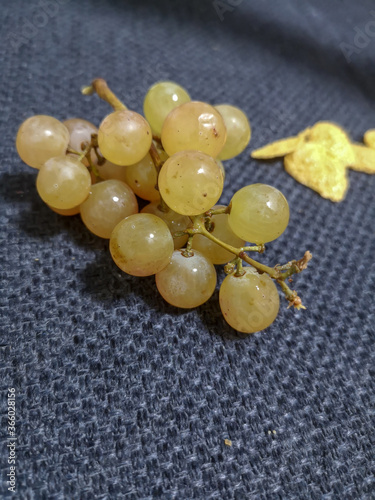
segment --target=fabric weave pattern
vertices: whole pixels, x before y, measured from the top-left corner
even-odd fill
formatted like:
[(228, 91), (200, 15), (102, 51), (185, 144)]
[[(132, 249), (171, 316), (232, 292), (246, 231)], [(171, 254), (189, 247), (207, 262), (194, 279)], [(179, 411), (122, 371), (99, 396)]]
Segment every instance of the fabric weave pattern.
[[(321, 119), (338, 122), (359, 142), (365, 130), (375, 127), (375, 37), (369, 36), (375, 11), (371, 0), (293, 1), (256, 2), (95, 0), (42, 2), (14, 0), (1, 6), (0, 178), (1, 337), (0, 341), (1, 429), (1, 496), (7, 498), (6, 395), (8, 386), (16, 389), (17, 453), (17, 499), (268, 499), (374, 499), (374, 411), (375, 177), (351, 171), (347, 200), (335, 205), (295, 182), (283, 169), (282, 162), (262, 163), (249, 159), (250, 150), (276, 139), (292, 135)], [(115, 92), (134, 110), (141, 112), (143, 97), (151, 84), (165, 78), (181, 83), (196, 100), (237, 105), (248, 114), (254, 131), (249, 150), (228, 163), (223, 202), (228, 202), (235, 191), (246, 184), (261, 182), (280, 188), (292, 207), (290, 225), (280, 239), (268, 245), (262, 261), (271, 265), (301, 257), (307, 248), (315, 255), (309, 268), (293, 281), (308, 310), (299, 312), (287, 311), (284, 299), (278, 320), (267, 331), (247, 337), (238, 335), (221, 318), (217, 291), (210, 301), (194, 311), (174, 310), (157, 295), (153, 278), (136, 279), (121, 273), (110, 259), (107, 242), (89, 234), (78, 217), (64, 218), (50, 211), (38, 198), (35, 188), (36, 171), (24, 165), (15, 153), (14, 140), (19, 124), (31, 114), (50, 114), (60, 119), (80, 116), (98, 124), (110, 109), (95, 96), (82, 97), (79, 89), (97, 75), (106, 78)], [(350, 57), (343, 43), (355, 49)]]

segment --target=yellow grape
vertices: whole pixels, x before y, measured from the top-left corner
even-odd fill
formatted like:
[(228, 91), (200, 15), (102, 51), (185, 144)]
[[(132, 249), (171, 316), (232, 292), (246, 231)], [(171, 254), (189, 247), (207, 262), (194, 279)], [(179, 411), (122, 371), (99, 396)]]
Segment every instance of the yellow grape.
[(100, 237), (109, 239), (113, 230), (118, 223), (126, 217), (138, 213), (138, 203), (136, 197), (130, 187), (126, 184), (118, 180), (111, 179), (92, 185), (89, 197), (81, 204), (80, 208), (81, 218), (85, 225), (91, 232)]
[(235, 234), (246, 241), (258, 244), (266, 243), (274, 240), (282, 234), (288, 225), (289, 219), (289, 208), (288, 203), (283, 194), (274, 187), (263, 184), (252, 184), (244, 187), (235, 193), (231, 201), (231, 209), (228, 220), (230, 227)]
[(230, 159), (240, 154), (246, 147), (250, 141), (251, 133), (251, 128), (247, 116), (238, 108), (234, 106), (226, 104), (214, 106), (220, 113), (223, 118), (225, 126), (227, 130), (227, 136), (225, 144), (219, 155), (220, 160), (225, 160)]
[[(128, 167), (114, 164), (107, 160), (103, 165), (98, 165), (98, 164), (95, 158), (95, 164), (101, 178), (105, 180), (112, 179), (120, 180), (128, 184), (136, 194), (142, 198), (145, 190), (147, 196), (152, 195), (150, 199), (159, 200), (159, 193), (155, 190), (156, 178), (155, 168), (153, 164), (150, 164), (151, 158), (148, 153), (142, 160), (134, 165), (129, 165), (131, 172), (128, 173)], [(164, 151), (158, 148), (158, 142), (154, 141), (155, 145), (162, 160), (165, 161), (168, 157)], [(140, 179), (136, 174), (140, 168)], [(139, 190), (137, 184), (143, 185)], [(133, 167), (137, 167), (133, 171)]]
[(168, 303), (174, 306), (184, 308), (194, 308), (206, 302), (212, 295), (215, 289), (217, 278), (215, 269), (212, 263), (205, 257), (196, 250), (192, 257), (184, 257), (179, 249), (173, 253), (171, 261), (163, 270), (156, 274), (156, 284), (159, 292)]
[(122, 165), (131, 165), (140, 161), (148, 153), (152, 140), (152, 134), (150, 126), (144, 118), (138, 113), (125, 109), (126, 110), (115, 111), (104, 118), (99, 128), (98, 137), (98, 142), (101, 152), (105, 158), (115, 164)]
[[(148, 204), (141, 210), (141, 213), (150, 213), (155, 215), (161, 218), (168, 226), (170, 230), (172, 236), (176, 233), (185, 230), (191, 223), (189, 217), (179, 214), (170, 209), (166, 212), (162, 211), (159, 207), (159, 201)], [(184, 246), (188, 239), (188, 235), (184, 235), (179, 237), (173, 238), (175, 250)]]
[(100, 176), (104, 180), (115, 179), (126, 183), (126, 172), (127, 166), (123, 166), (117, 165), (107, 160), (103, 165), (99, 165), (95, 162), (96, 167)]
[(167, 266), (170, 261), (174, 249), (173, 240), (169, 229), (165, 222), (155, 215), (142, 213), (129, 216), (116, 225), (111, 235), (110, 242), (110, 250), (113, 260), (120, 269), (129, 274), (136, 276), (148, 276), (157, 273)]
[[(98, 134), (98, 128), (90, 122), (83, 119), (73, 118), (74, 119), (69, 119), (63, 122), (70, 132), (70, 141), (69, 146), (76, 151), (82, 150), (82, 143), (91, 141), (91, 134)], [(105, 180), (114, 179), (126, 182), (125, 177), (125, 173), (126, 167), (118, 165), (106, 160), (103, 165), (99, 165), (97, 156), (94, 149), (91, 150), (91, 159), (97, 169), (101, 179)], [(86, 165), (88, 165), (87, 159), (83, 159), (82, 162)], [(99, 147), (98, 149), (99, 154), (101, 154)]]
[[(233, 259), (235, 255), (226, 250), (214, 242), (213, 242), (206, 237), (198, 234), (193, 237), (193, 249), (197, 250), (209, 259), (214, 264), (224, 264)], [(220, 214), (216, 215), (213, 215), (211, 219), (214, 224), (214, 228), (211, 234), (223, 242), (237, 248), (241, 248), (245, 245), (245, 241), (234, 234), (229, 225), (228, 220), (228, 214)], [(214, 209), (223, 208), (222, 204), (212, 208)]]
[(148, 153), (141, 161), (136, 164), (125, 167), (125, 181), (140, 198), (151, 201), (156, 201), (160, 199), (159, 193), (155, 188), (157, 181), (157, 176), (154, 164), (150, 155)]
[(254, 268), (244, 267), (245, 275), (237, 277), (233, 274), (228, 275), (221, 284), (219, 295), (220, 307), (224, 317), (228, 324), (239, 332), (248, 333), (253, 333), (267, 328), (275, 319), (279, 310), (279, 297), (277, 289), (274, 282), (268, 275), (264, 274), (260, 275)]
[[(98, 128), (90, 122), (86, 120), (79, 118), (73, 118), (71, 119), (66, 119), (63, 123), (67, 128), (70, 134), (69, 147), (70, 148), (76, 151), (82, 151), (86, 148), (82, 147), (83, 143), (90, 143), (92, 134), (98, 134)], [(98, 160), (94, 150), (91, 150), (91, 159), (94, 163)], [(88, 162), (85, 157), (82, 161), (88, 167)]]
[(59, 157), (51, 158), (40, 168), (37, 178), (37, 191), (45, 203), (52, 207), (59, 209), (70, 209), (79, 205), (88, 197), (91, 185), (91, 179), (90, 174), (86, 167), (75, 157), (71, 156), (61, 156)]
[(196, 151), (182, 151), (171, 156), (164, 164), (161, 169), (158, 182), (160, 194), (169, 207), (176, 212), (185, 215), (197, 215), (208, 210), (217, 202), (221, 195), (223, 188), (223, 177), (221, 169), (213, 158), (203, 153)]
[(92, 134), (98, 134), (98, 128), (90, 122), (86, 120), (79, 118), (73, 118), (64, 121), (63, 123), (67, 128), (69, 132), (70, 136), (69, 147), (77, 151), (83, 150), (82, 143), (86, 142), (90, 143)]
[(64, 155), (68, 146), (70, 137), (68, 129), (58, 119), (45, 115), (37, 115), (29, 118), (22, 123), (18, 131), (16, 141), (16, 147), (19, 155), (24, 162), (31, 167), (39, 169), (48, 159), (59, 156)]
[(67, 216), (71, 216), (76, 215), (80, 213), (80, 207), (79, 205), (70, 209), (57, 209), (53, 207), (49, 206), (50, 209), (56, 213), (60, 215)]
[(164, 122), (161, 135), (163, 147), (169, 156), (181, 151), (188, 150), (196, 150), (207, 154), (215, 158), (220, 152), (224, 146), (227, 134), (223, 119), (218, 111), (210, 105), (203, 102), (193, 101), (181, 105), (170, 112)]
[(157, 150), (158, 153), (162, 161), (165, 162), (169, 157), (167, 153), (166, 153), (162, 147), (162, 145), (157, 141), (153, 141)]
[(170, 112), (178, 106), (191, 100), (189, 95), (185, 89), (176, 83), (168, 81), (163, 81), (155, 84), (150, 88), (145, 97), (143, 106), (145, 118), (149, 123), (153, 131), (156, 135), (160, 136), (163, 124), (165, 119)]
[(224, 165), (222, 161), (220, 160), (216, 160), (216, 162), (219, 166), (222, 172), (223, 178), (224, 182), (225, 180), (226, 174)]

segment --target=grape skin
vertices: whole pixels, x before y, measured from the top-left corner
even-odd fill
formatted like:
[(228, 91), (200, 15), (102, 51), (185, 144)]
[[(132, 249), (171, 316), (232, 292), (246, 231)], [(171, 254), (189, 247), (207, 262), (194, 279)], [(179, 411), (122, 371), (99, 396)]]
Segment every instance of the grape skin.
[[(90, 122), (86, 120), (79, 118), (73, 118), (71, 119), (66, 119), (63, 123), (69, 131), (70, 137), (69, 143), (68, 147), (73, 150), (79, 152), (85, 150), (82, 147), (83, 143), (91, 144), (91, 134), (98, 134), (98, 128)], [(97, 159), (94, 149), (92, 149), (90, 154), (92, 163), (96, 163)], [(88, 160), (85, 158), (81, 161), (87, 166), (89, 165)]]
[[(159, 209), (159, 201), (148, 204), (141, 210), (141, 213), (150, 213), (155, 215), (161, 218), (168, 226), (170, 230), (172, 237), (176, 232), (184, 231), (187, 227), (191, 225), (190, 218), (177, 213), (170, 209), (165, 212)], [(184, 246), (188, 239), (188, 235), (184, 235), (179, 237), (173, 238), (174, 244), (174, 248), (178, 249)]]
[(155, 84), (149, 89), (145, 97), (143, 106), (145, 118), (149, 123), (154, 134), (160, 136), (165, 119), (170, 112), (177, 107), (191, 100), (189, 95), (185, 89), (176, 83), (168, 81), (163, 81)]
[(91, 179), (90, 174), (87, 169), (76, 157), (70, 156), (59, 156), (61, 157), (51, 158), (40, 168), (37, 178), (37, 191), (44, 202), (57, 209), (70, 209), (84, 202), (90, 193)]
[(160, 271), (167, 266), (170, 261), (174, 249), (173, 240), (168, 227), (166, 223), (157, 216), (150, 214), (141, 213), (129, 216), (120, 222), (114, 229), (111, 235), (110, 242), (110, 250), (113, 260), (120, 269), (129, 274), (135, 276), (147, 276), (152, 275)]
[(154, 164), (150, 155), (148, 153), (141, 161), (135, 164), (125, 167), (124, 177), (125, 181), (140, 198), (150, 201), (157, 201), (160, 199), (160, 195), (155, 187), (157, 183), (157, 175)]
[(227, 104), (223, 104), (214, 106), (220, 113), (223, 118), (227, 132), (227, 136), (226, 141), (219, 155), (220, 160), (225, 160), (233, 158), (241, 153), (246, 147), (250, 141), (251, 133), (250, 124), (247, 117), (242, 110), (234, 106)]
[(143, 159), (149, 151), (152, 141), (152, 135), (150, 126), (144, 118), (138, 113), (126, 109), (124, 110), (116, 111), (106, 116), (100, 125), (98, 135), (98, 142), (100, 150), (104, 157), (113, 163), (119, 165), (131, 165), (136, 163)]
[(123, 166), (117, 165), (107, 160), (103, 165), (98, 165), (96, 161), (95, 162), (96, 167), (98, 171), (100, 178), (104, 180), (115, 179), (126, 183), (126, 171), (127, 167)]
[(66, 119), (63, 123), (67, 128), (70, 134), (69, 147), (77, 151), (81, 151), (83, 142), (91, 143), (91, 134), (98, 134), (98, 128), (90, 122), (86, 120), (79, 118), (74, 118), (70, 119)]
[(68, 146), (70, 137), (68, 129), (58, 120), (53, 117), (45, 115), (36, 115), (29, 118), (22, 123), (18, 131), (16, 139), (16, 145), (17, 151), (22, 160), (28, 165), (34, 168), (39, 169), (45, 162), (51, 158), (65, 154), (66, 150)]
[[(193, 237), (192, 246), (208, 258), (215, 265), (227, 263), (235, 257), (235, 255), (209, 239), (203, 235), (198, 234)], [(245, 241), (235, 235), (231, 229), (228, 222), (228, 214), (218, 214), (212, 216), (211, 220), (214, 225), (214, 228), (211, 234), (223, 242), (239, 249), (245, 245)], [(213, 210), (223, 208), (223, 205), (218, 205), (213, 207)]]
[(163, 125), (161, 136), (163, 147), (169, 157), (178, 152), (186, 150), (196, 150), (207, 154), (215, 158), (221, 151), (225, 143), (227, 134), (223, 119), (220, 114), (215, 108), (204, 102), (193, 101), (181, 105), (169, 113)]
[[(160, 196), (159, 191), (156, 189), (157, 179), (156, 169), (150, 154), (148, 153), (141, 161), (133, 165), (130, 165), (126, 167), (122, 167), (119, 172), (115, 172), (114, 167), (109, 169), (112, 176), (115, 173), (115, 178), (120, 178), (130, 186), (137, 196), (145, 200), (151, 201), (160, 201)], [(162, 162), (166, 161), (168, 159), (168, 155), (162, 150), (158, 148), (158, 144), (155, 140), (154, 143)], [(98, 170), (102, 173), (102, 167)]]
[[(74, 118), (66, 120), (63, 122), (70, 132), (70, 140), (69, 147), (76, 151), (81, 151), (83, 142), (91, 143), (91, 134), (98, 134), (98, 128), (90, 122), (86, 120), (78, 118)], [(98, 165), (98, 158), (93, 147), (90, 154), (92, 163), (95, 165), (101, 179), (104, 180), (114, 179), (122, 181), (126, 183), (125, 173), (126, 167), (115, 164), (106, 159), (103, 165)], [(89, 164), (86, 158), (81, 161), (88, 166)], [(99, 147), (97, 152), (101, 154)]]
[(76, 215), (80, 213), (80, 205), (77, 206), (69, 209), (59, 209), (52, 207), (48, 205), (51, 210), (60, 215), (67, 216), (71, 216)]
[(159, 176), (159, 190), (162, 197), (169, 207), (176, 212), (183, 215), (197, 215), (210, 209), (218, 200), (222, 194), (223, 186), (223, 175), (219, 166), (213, 158), (203, 153), (196, 151), (182, 151), (172, 156), (166, 161), (161, 169)]
[(138, 202), (133, 192), (129, 186), (121, 181), (112, 179), (100, 182), (92, 186), (89, 197), (82, 204), (80, 208), (81, 217), (84, 224), (91, 232), (100, 237), (109, 239), (113, 230), (118, 223), (123, 219), (138, 212)]
[(274, 240), (282, 234), (288, 225), (289, 219), (289, 208), (288, 203), (283, 194), (274, 187), (263, 184), (252, 184), (244, 187), (235, 193), (231, 201), (231, 209), (228, 220), (230, 227), (235, 234), (246, 241), (258, 244), (263, 244)]
[(226, 174), (224, 165), (222, 161), (220, 160), (216, 160), (216, 162), (219, 166), (221, 170), (223, 177), (223, 181), (225, 181)]
[(279, 309), (279, 297), (277, 289), (274, 282), (268, 275), (264, 274), (260, 275), (254, 268), (245, 267), (243, 276), (228, 275), (224, 280), (220, 288), (219, 296), (220, 308), (227, 323), (237, 331), (250, 334), (265, 329), (276, 319)]
[(165, 300), (170, 304), (177, 307), (186, 308), (194, 308), (206, 302), (212, 295), (215, 289), (217, 280), (216, 272), (212, 263), (197, 250), (192, 257), (184, 257), (179, 249), (173, 252), (171, 262), (163, 270), (156, 274), (155, 278), (158, 290)]

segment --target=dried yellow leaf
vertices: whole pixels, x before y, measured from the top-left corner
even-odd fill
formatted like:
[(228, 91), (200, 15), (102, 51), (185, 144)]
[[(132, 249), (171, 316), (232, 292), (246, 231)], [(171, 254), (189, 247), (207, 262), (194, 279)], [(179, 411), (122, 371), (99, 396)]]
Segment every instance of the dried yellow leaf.
[(354, 154), (352, 149), (350, 140), (346, 132), (340, 127), (334, 123), (330, 122), (318, 122), (313, 126), (307, 139), (309, 141), (318, 143), (326, 148), (330, 154), (340, 160), (347, 166), (354, 162)]
[(348, 181), (347, 170), (343, 161), (331, 153), (331, 151), (321, 144), (313, 142), (309, 142), (300, 145), (297, 150), (285, 157), (284, 162), (286, 171), (291, 175), (299, 182), (318, 192), (324, 198), (330, 199), (331, 201), (338, 202), (344, 199), (348, 186)]
[(284, 156), (296, 150), (298, 146), (304, 139), (309, 130), (308, 128), (297, 136), (290, 137), (276, 141), (256, 150), (251, 153), (252, 158), (257, 159), (272, 159)]
[(364, 135), (363, 142), (369, 147), (375, 149), (375, 129), (369, 129)]
[(375, 174), (375, 149), (365, 146), (358, 144), (352, 144), (352, 148), (355, 156), (354, 161), (349, 165), (351, 169), (369, 174)]
[(335, 202), (343, 200), (349, 185), (348, 181), (347, 168), (371, 174), (375, 174), (375, 129), (368, 130), (364, 137), (365, 146), (352, 143), (347, 133), (339, 126), (332, 122), (322, 121), (303, 131), (297, 136), (280, 140), (265, 146), (253, 152), (252, 157), (258, 159), (268, 159), (285, 156), (284, 162), (286, 171), (299, 182), (316, 191), (323, 197)]

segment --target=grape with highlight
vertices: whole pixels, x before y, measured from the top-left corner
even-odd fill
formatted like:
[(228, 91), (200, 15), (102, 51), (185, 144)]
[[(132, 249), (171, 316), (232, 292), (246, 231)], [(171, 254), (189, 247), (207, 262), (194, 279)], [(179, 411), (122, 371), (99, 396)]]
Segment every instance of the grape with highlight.
[(274, 240), (282, 234), (288, 225), (289, 219), (289, 208), (288, 203), (283, 194), (274, 187), (263, 184), (252, 184), (244, 187), (235, 193), (231, 201), (231, 209), (228, 220), (232, 231), (239, 237), (246, 241), (259, 244), (263, 244)]

